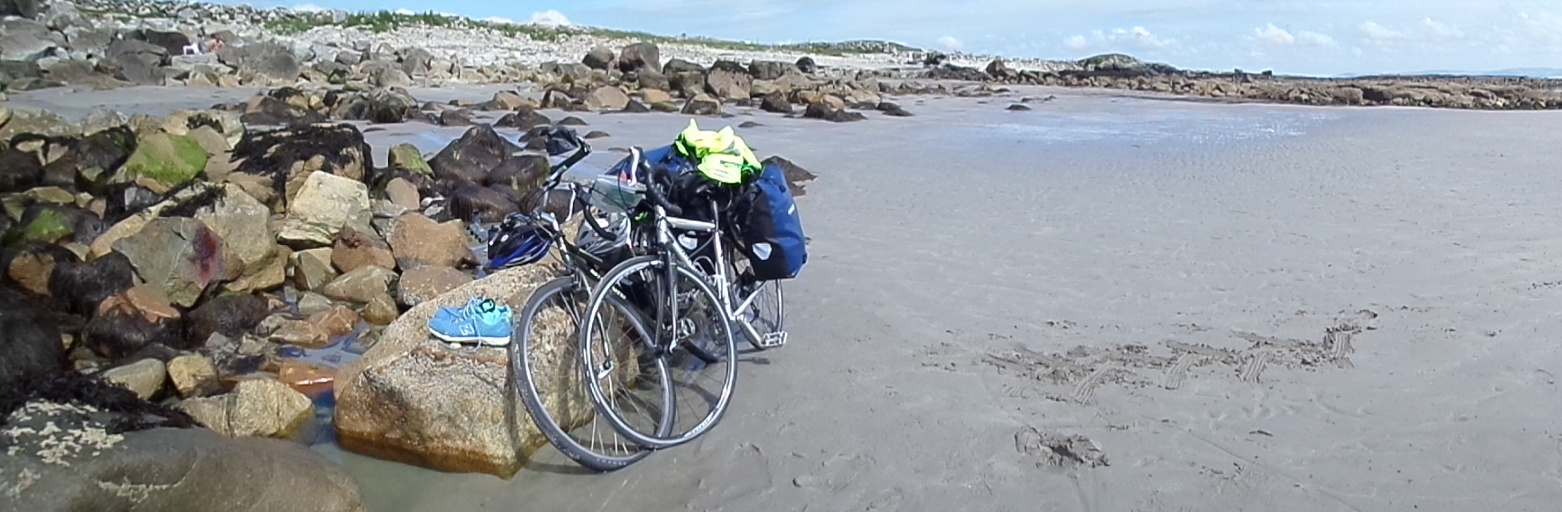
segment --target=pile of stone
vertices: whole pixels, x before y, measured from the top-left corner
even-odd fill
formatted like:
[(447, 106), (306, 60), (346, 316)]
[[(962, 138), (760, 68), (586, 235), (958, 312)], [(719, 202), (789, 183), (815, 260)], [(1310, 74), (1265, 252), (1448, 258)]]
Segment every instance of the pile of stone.
[(1002, 59), (994, 59), (983, 70), (946, 64), (924, 71), (923, 78), (931, 79), (981, 81), (992, 83), (1122, 89), (1223, 99), (1314, 105), (1393, 106), (1496, 110), (1562, 109), (1562, 80), (1509, 77), (1436, 77), (1432, 76), (1331, 79), (1280, 77), (1268, 72), (1249, 73), (1239, 70), (1229, 73), (1216, 73), (1185, 71), (1161, 64), (1145, 63), (1126, 55), (1110, 54), (1082, 60), (1077, 67), (1052, 71), (1022, 71), (1009, 68)]

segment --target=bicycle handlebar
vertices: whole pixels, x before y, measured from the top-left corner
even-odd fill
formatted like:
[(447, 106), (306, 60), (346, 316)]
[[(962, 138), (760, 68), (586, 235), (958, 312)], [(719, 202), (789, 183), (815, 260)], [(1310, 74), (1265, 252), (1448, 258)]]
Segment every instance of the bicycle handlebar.
[(647, 179), (646, 188), (646, 193), (655, 205), (661, 206), (669, 216), (682, 216), (681, 208), (669, 202), (656, 185), (665, 181), (670, 186), (671, 178), (667, 176), (666, 170), (657, 166), (646, 165), (641, 156), (642, 149), (638, 147), (631, 147), (631, 154), (632, 162), (636, 169), (644, 168)]

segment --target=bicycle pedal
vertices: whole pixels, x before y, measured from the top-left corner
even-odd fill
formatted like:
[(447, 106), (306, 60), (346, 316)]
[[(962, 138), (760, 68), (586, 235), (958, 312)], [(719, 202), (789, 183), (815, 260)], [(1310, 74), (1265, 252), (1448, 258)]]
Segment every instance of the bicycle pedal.
[(784, 346), (788, 340), (788, 333), (784, 331), (766, 333), (761, 340), (760, 345), (765, 348), (774, 348)]

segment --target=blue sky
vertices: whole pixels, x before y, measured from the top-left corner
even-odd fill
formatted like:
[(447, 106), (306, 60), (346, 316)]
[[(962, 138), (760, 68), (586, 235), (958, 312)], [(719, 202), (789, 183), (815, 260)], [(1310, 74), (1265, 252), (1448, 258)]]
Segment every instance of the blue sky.
[[(815, 40), (886, 39), (923, 47), (1012, 56), (1073, 59), (1106, 52), (1120, 52), (1185, 68), (1223, 70), (1235, 68), (1318, 75), (1366, 72), (1404, 72), (1430, 70), (1483, 71), (1521, 67), (1562, 67), (1562, 0), (835, 0), (576, 0), (569, 2), (470, 0), (449, 3), (426, 0), (308, 0), (309, 4), (354, 11), (404, 8), (419, 11), (431, 10), (479, 18), (498, 17), (523, 22), (535, 19), (675, 35), (682, 33), (761, 42), (795, 42)], [(301, 2), (270, 0), (241, 2), (259, 6), (294, 6)]]

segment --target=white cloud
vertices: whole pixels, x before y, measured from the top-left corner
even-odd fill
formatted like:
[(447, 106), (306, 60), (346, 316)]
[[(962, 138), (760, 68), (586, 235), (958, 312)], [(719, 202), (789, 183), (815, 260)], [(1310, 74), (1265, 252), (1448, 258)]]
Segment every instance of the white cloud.
[(948, 51), (958, 51), (962, 49), (963, 43), (959, 40), (951, 36), (942, 36), (937, 41), (938, 45)]
[(403, 8), (399, 8), (393, 11), (394, 14), (405, 15), (413, 15), (417, 13), (409, 9)]
[(1358, 27), (1361, 33), (1369, 39), (1380, 41), (1399, 40), (1408, 38), (1405, 33), (1392, 30), (1384, 26), (1372, 21), (1366, 21)]
[(1562, 15), (1555, 15), (1542, 12), (1534, 14), (1524, 12), (1520, 13), (1521, 21), (1524, 26), (1526, 33), (1530, 38), (1546, 44), (1562, 44)]
[(550, 9), (550, 10), (532, 13), (528, 24), (550, 26), (566, 26), (571, 24), (565, 15), (556, 10)]
[(1432, 38), (1441, 40), (1456, 39), (1463, 39), (1465, 36), (1464, 32), (1457, 26), (1443, 23), (1429, 18), (1424, 18), (1420, 23), (1421, 29), (1428, 33)]
[(1254, 29), (1254, 33), (1253, 38), (1260, 43), (1277, 46), (1289, 46), (1295, 44), (1296, 38), (1289, 32), (1270, 23), (1264, 28)]
[(1095, 48), (1125, 48), (1144, 50), (1153, 50), (1166, 48), (1177, 44), (1176, 40), (1159, 37), (1141, 26), (1136, 26), (1130, 29), (1117, 28), (1109, 32), (1095, 31), (1089, 36), (1077, 35), (1067, 38), (1063, 42), (1065, 47), (1071, 50), (1083, 50)]

